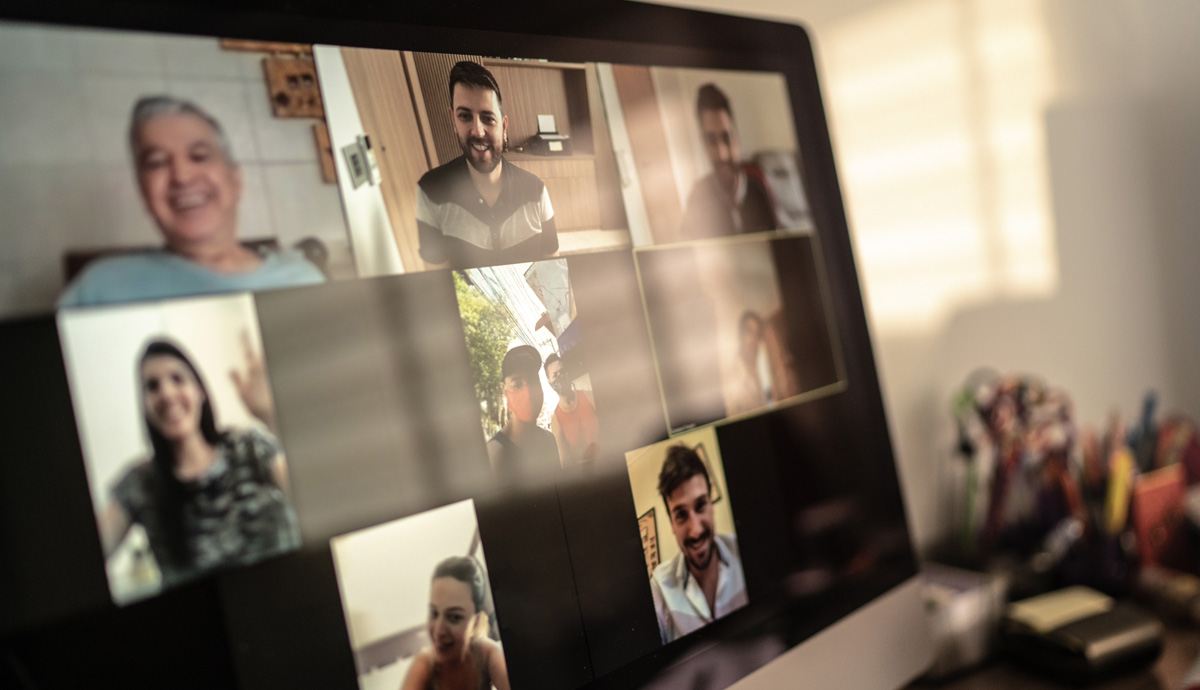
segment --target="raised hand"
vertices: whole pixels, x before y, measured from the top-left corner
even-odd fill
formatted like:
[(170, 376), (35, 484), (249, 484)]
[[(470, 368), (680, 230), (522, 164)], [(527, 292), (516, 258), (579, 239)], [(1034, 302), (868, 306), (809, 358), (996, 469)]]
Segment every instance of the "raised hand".
[(274, 402), (268, 382), (263, 357), (254, 351), (248, 331), (243, 330), (241, 334), (245, 358), (245, 370), (231, 369), (230, 375), (238, 394), (248, 411), (274, 433), (275, 427)]

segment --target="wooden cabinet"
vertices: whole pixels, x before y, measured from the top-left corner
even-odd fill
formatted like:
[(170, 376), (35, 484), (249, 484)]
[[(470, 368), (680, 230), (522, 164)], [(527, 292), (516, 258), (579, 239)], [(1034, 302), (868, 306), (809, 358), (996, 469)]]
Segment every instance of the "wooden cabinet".
[(597, 189), (597, 180), (594, 156), (549, 157), (524, 154), (508, 154), (507, 159), (515, 165), (539, 177), (545, 185), (555, 211), (556, 227), (561, 230), (601, 228), (601, 222)]

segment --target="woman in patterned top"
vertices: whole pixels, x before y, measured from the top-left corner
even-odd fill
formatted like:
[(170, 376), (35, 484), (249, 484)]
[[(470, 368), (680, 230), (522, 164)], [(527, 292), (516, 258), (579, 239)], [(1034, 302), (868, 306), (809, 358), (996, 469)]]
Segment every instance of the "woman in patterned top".
[[(152, 458), (134, 465), (114, 486), (111, 499), (98, 518), (105, 555), (112, 555), (136, 522), (144, 528), (165, 588), (222, 567), (248, 563), (299, 547), (298, 521), (286, 495), (285, 457), (275, 437), (258, 430), (218, 430), (208, 390), (198, 370), (178, 346), (163, 339), (149, 343), (140, 359), (138, 370), (145, 423), (152, 449)], [(269, 428), (273, 428), (273, 404), (261, 359), (255, 356), (246, 342), (247, 371), (233, 373), (234, 382), (247, 409)]]
[(428, 634), (431, 644), (416, 654), (407, 671), (402, 690), (510, 690), (503, 652), (499, 644), (488, 637), (490, 623), (484, 607), (486, 588), (482, 566), (472, 557), (450, 557), (439, 563), (433, 573), (429, 603)]

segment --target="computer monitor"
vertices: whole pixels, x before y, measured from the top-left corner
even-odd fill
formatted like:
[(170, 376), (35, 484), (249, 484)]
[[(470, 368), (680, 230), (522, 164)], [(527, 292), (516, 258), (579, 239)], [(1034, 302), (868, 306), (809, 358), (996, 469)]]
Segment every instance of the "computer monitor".
[(0, 356), (6, 460), (0, 464), (0, 676), (34, 687), (431, 687), (541, 688), (899, 686), (929, 659), (912, 550), (810, 45), (801, 27), (640, 5), (391, 8), (262, 3), (256, 9), (112, 2), (43, 5), (17, 1), (0, 10)]

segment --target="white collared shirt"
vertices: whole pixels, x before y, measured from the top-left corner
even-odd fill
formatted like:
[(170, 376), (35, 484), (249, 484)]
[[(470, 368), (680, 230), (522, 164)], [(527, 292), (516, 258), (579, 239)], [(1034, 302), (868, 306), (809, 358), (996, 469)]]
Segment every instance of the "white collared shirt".
[(716, 612), (710, 610), (699, 582), (690, 572), (684, 555), (681, 551), (674, 558), (657, 566), (651, 578), (651, 588), (663, 643), (668, 643), (692, 632), (724, 616), (748, 603), (744, 576), (735, 536), (718, 534), (713, 538), (718, 558), (718, 581), (714, 607)]

